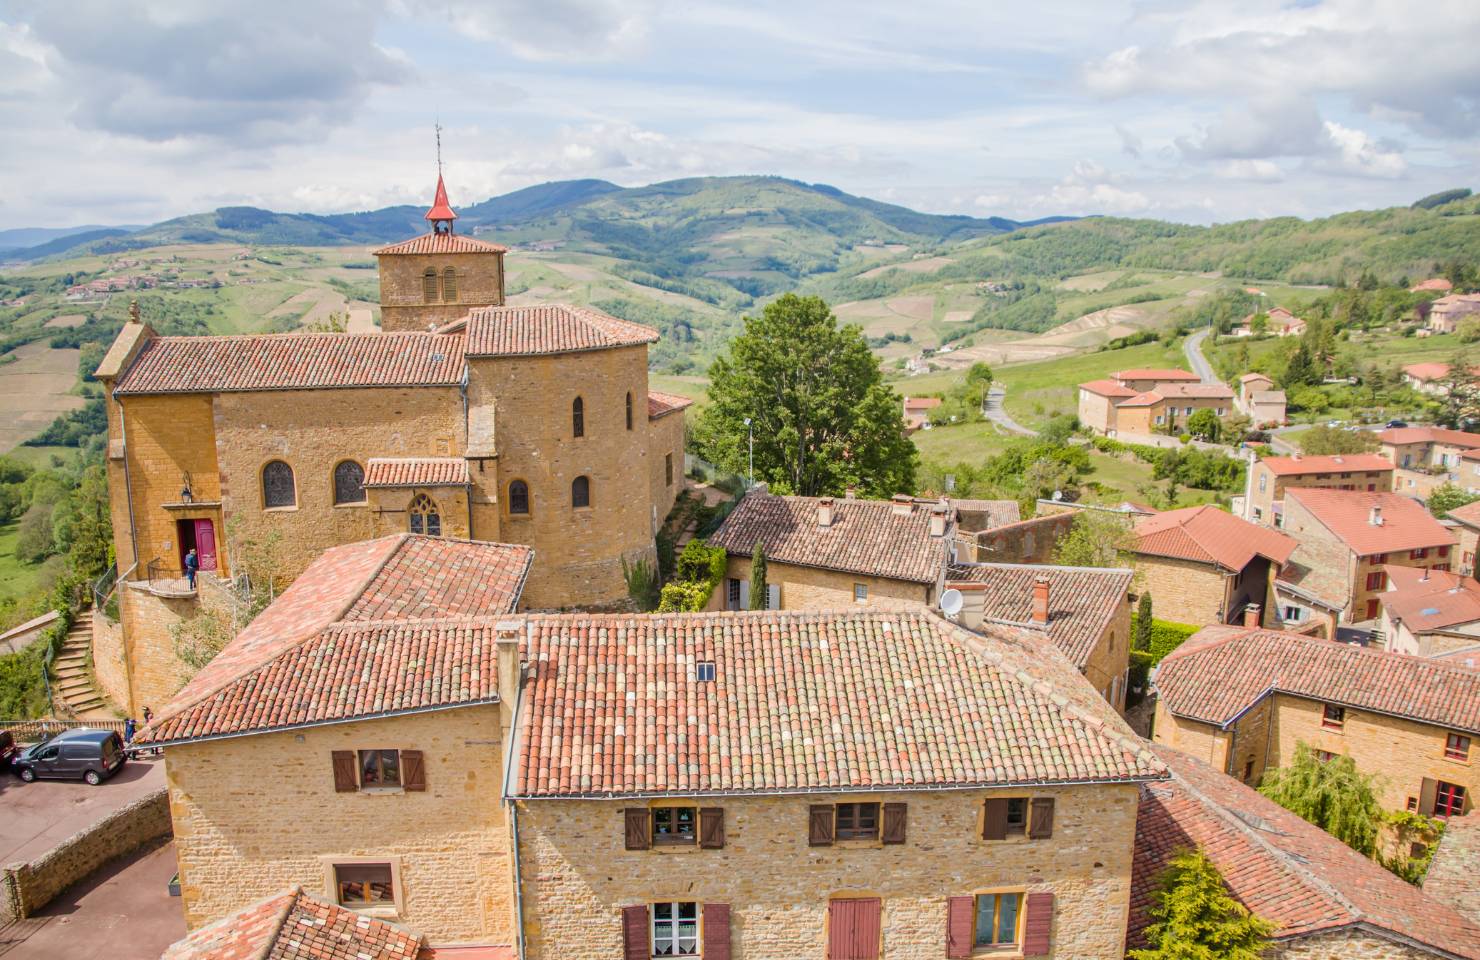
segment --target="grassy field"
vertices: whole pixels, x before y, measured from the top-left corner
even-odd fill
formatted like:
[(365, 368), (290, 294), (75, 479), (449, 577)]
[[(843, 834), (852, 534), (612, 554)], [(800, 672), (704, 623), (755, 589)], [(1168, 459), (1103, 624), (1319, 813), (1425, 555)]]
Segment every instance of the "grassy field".
[(43, 576), (44, 565), (24, 563), (16, 557), (15, 550), (19, 527), (19, 520), (0, 525), (0, 601), (17, 599), (33, 591)]
[(1075, 415), (1078, 407), (1077, 384), (1088, 380), (1106, 378), (1113, 371), (1134, 368), (1187, 368), (1187, 363), (1179, 342), (1172, 345), (1154, 343), (1113, 351), (1080, 354), (1041, 362), (1011, 365), (994, 370), (995, 379), (1007, 389), (1004, 406), (1012, 417), (1027, 427), (1038, 428), (1056, 414)]

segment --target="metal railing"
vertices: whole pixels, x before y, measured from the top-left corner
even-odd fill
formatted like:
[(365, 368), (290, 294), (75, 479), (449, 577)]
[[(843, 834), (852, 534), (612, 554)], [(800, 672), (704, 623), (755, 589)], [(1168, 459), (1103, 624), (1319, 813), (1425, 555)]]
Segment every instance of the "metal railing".
[(0, 722), (0, 731), (10, 731), (17, 742), (33, 742), (54, 734), (69, 730), (80, 729), (92, 729), (111, 730), (123, 738), (125, 731), (125, 720), (97, 720), (81, 721), (50, 718), (22, 721), (8, 721)]

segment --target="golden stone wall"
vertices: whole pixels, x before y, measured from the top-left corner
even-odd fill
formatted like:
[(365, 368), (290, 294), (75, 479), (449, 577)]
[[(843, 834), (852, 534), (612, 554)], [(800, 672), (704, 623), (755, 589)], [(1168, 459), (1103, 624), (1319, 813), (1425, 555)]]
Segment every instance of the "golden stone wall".
[(1305, 936), (1292, 940), (1277, 943), (1264, 954), (1267, 960), (1429, 960), (1445, 955), (1415, 945), (1396, 942), (1361, 928), (1339, 930), (1328, 933)]
[(146, 581), (129, 581), (119, 587), (120, 621), (125, 639), (125, 659), (121, 671), (128, 679), (128, 697), (114, 701), (134, 717), (142, 718), (142, 710), (147, 705), (157, 713), (186, 682), (192, 672), (175, 656), (175, 643), (171, 628), (196, 614), (200, 608), (196, 599), (159, 597), (151, 593)]
[(1130, 602), (1124, 601), (1117, 604), (1116, 611), (1096, 642), (1087, 660), (1083, 673), (1092, 686), (1118, 710), (1123, 710), (1125, 705), (1127, 672), (1129, 664)]
[[(651, 483), (651, 499), (659, 524), (666, 518), (686, 483), (684, 467), (685, 421), (684, 411), (673, 412), (650, 422), (646, 419), (646, 400), (634, 398), (639, 410), (635, 414), (649, 424), (649, 456)], [(665, 464), (671, 461), (671, 483)]]
[(1141, 577), (1141, 589), (1152, 595), (1155, 615), (1159, 619), (1194, 625), (1219, 623), (1218, 613), (1224, 606), (1228, 587), (1225, 577), (1209, 564), (1138, 553), (1134, 564)]
[[(781, 610), (842, 610), (869, 608), (898, 608), (901, 602), (930, 603), (932, 588), (924, 584), (872, 576), (858, 575), (783, 563), (767, 559), (767, 585), (780, 585)], [(749, 583), (751, 557), (729, 556), (726, 579), (734, 578)], [(722, 582), (711, 597), (708, 610), (727, 610), (727, 583)], [(867, 600), (861, 602), (854, 599), (854, 586), (860, 582), (867, 587)]]
[[(379, 258), (381, 326), (385, 332), (421, 331), (464, 317), (474, 307), (503, 304), (504, 274), (503, 253), (425, 255), (405, 254), (386, 255)], [(423, 279), (426, 268), (436, 269), (438, 277), (437, 298), (429, 303), (424, 297)], [(443, 298), (442, 277), (449, 266), (457, 272), (456, 299), (449, 301)]]
[[(126, 710), (130, 702), (130, 691), (125, 665), (126, 650), (122, 623), (109, 620), (101, 611), (94, 610), (92, 616), (92, 652), (94, 673), (98, 686), (111, 703)], [(123, 585), (119, 585), (119, 592), (125, 589)]]
[(1228, 768), (1228, 750), (1231, 737), (1228, 732), (1220, 730), (1214, 725), (1176, 716), (1169, 711), (1159, 698), (1155, 707), (1152, 739), (1157, 743), (1165, 744), (1197, 758), (1219, 771), (1226, 772)]

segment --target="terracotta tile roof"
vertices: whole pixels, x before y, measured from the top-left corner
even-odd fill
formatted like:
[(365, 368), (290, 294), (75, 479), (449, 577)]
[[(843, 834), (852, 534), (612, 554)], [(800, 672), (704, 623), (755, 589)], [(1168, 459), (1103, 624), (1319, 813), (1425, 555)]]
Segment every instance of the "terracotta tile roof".
[(1129, 399), (1118, 405), (1122, 407), (1132, 407), (1153, 406), (1164, 401), (1165, 398), (1158, 392), (1154, 390), (1134, 395)]
[(1284, 941), (1360, 926), (1432, 947), (1438, 955), (1480, 958), (1480, 926), (1413, 887), (1317, 827), (1273, 803), (1253, 789), (1176, 750), (1160, 745), (1151, 748), (1172, 771), (1172, 781), (1142, 785), (1133, 856), (1128, 946), (1145, 946), (1144, 931), (1158, 875), (1176, 853), (1195, 847), (1202, 849), (1218, 868), (1233, 896), (1252, 912), (1276, 924), (1274, 939)]
[(1377, 437), (1383, 444), (1400, 445), (1414, 443), (1439, 443), (1465, 447), (1480, 447), (1480, 434), (1438, 427), (1425, 426), (1387, 429), (1378, 433)]
[(1273, 383), (1273, 379), (1265, 374), (1254, 372), (1243, 374), (1239, 379), (1239, 383), (1244, 384), (1255, 381), (1263, 381)]
[(754, 490), (741, 500), (707, 542), (737, 556), (751, 556), (755, 543), (761, 541), (768, 561), (930, 584), (936, 582), (944, 562), (946, 538), (929, 535), (930, 506), (912, 501), (906, 514), (897, 516), (893, 502), (842, 498), (834, 500), (832, 525), (822, 528), (818, 522), (818, 498), (773, 495)]
[(278, 728), (388, 712), (402, 712), (497, 698), (496, 677), (484, 665), (492, 660), (494, 639), (491, 621), (466, 619), (496, 617), (515, 611), (533, 554), (529, 547), (398, 535), (328, 549), (161, 710), (139, 738), (158, 742), (259, 732)]
[[(1455, 544), (1457, 538), (1416, 501), (1397, 493), (1308, 488), (1292, 488), (1286, 491), (1286, 501), (1295, 500), (1354, 552), (1361, 556), (1426, 547)], [(1380, 509), (1382, 524), (1371, 523), (1372, 508)]]
[(678, 395), (664, 393), (650, 390), (648, 394), (648, 415), (650, 420), (655, 420), (673, 412), (684, 409), (693, 404), (694, 401), (690, 398)]
[(1433, 290), (1442, 291), (1448, 291), (1452, 289), (1452, 282), (1445, 278), (1431, 278), (1421, 282), (1415, 286), (1410, 288), (1410, 292), (1416, 292)]
[(1447, 905), (1473, 920), (1480, 920), (1480, 812), (1472, 812), (1463, 816), (1449, 818), (1446, 822), (1444, 832), (1422, 884), (1423, 895)]
[[(546, 797), (809, 791), (1049, 782), (1130, 781), (1162, 777), (1162, 765), (1040, 634), (999, 628), (987, 637), (969, 633), (920, 608), (916, 611), (770, 612), (673, 615), (529, 616), (525, 654), (534, 674), (524, 687), (515, 796)], [(695, 662), (714, 661), (715, 681), (696, 681)]]
[(1136, 391), (1130, 389), (1123, 386), (1115, 380), (1101, 379), (1078, 384), (1080, 390), (1111, 398), (1128, 398), (1136, 395)]
[(1197, 382), (1201, 379), (1197, 374), (1180, 369), (1160, 368), (1136, 368), (1114, 372), (1110, 375), (1117, 380), (1152, 380), (1172, 382), (1179, 381)]
[(466, 460), (460, 457), (425, 457), (421, 458), (369, 458), (364, 483), (365, 488), (388, 487), (456, 486), (471, 483)]
[(925, 410), (937, 408), (942, 405), (943, 401), (940, 397), (906, 397), (904, 400), (904, 409), (908, 411), (911, 410)]
[(463, 338), (420, 333), (334, 334), (305, 333), (238, 336), (163, 337), (150, 340), (115, 385), (119, 394), (199, 393), (390, 386), (457, 386), (464, 367)]
[(1135, 527), (1135, 551), (1139, 553), (1216, 564), (1233, 571), (1240, 570), (1256, 556), (1262, 556), (1282, 565), (1288, 561), (1296, 546), (1296, 541), (1279, 532), (1250, 523), (1209, 505), (1166, 511), (1140, 520)]
[(1450, 364), (1439, 362), (1426, 362), (1407, 365), (1402, 368), (1402, 373), (1423, 381), (1431, 381), (1441, 379), (1448, 375)]
[[(1017, 523), (1021, 518), (1021, 505), (1015, 500), (960, 499), (951, 497), (948, 502), (963, 530), (971, 532), (982, 532)], [(929, 503), (917, 499), (916, 503)]]
[(632, 346), (656, 342), (660, 336), (655, 329), (613, 317), (590, 308), (561, 304), (475, 308), (469, 315), (467, 330), (467, 353), (469, 357), (535, 355), (564, 353)]
[(1289, 593), (1300, 599), (1310, 600), (1333, 611), (1342, 612), (1351, 601), (1351, 579), (1347, 576), (1345, 568), (1338, 568), (1335, 564), (1317, 562), (1307, 563), (1307, 551), (1298, 547), (1290, 560), (1281, 568), (1276, 579), (1276, 590)]
[(1234, 395), (1232, 389), (1223, 384), (1195, 383), (1172, 383), (1158, 385), (1155, 392), (1167, 399), (1227, 399), (1231, 400)]
[(1362, 472), (1391, 472), (1394, 468), (1393, 462), (1376, 454), (1345, 454), (1344, 455), (1316, 456), (1265, 457), (1258, 461), (1278, 476), (1296, 476), (1316, 474)]
[(372, 918), (305, 893), (300, 887), (259, 902), (197, 930), (169, 947), (160, 960), (417, 960), (423, 946), (421, 936), (388, 921)]
[(1449, 519), (1454, 520), (1471, 527), (1480, 528), (1480, 501), (1476, 501), (1448, 511)]
[(1430, 659), (1402, 655), (1290, 633), (1238, 628), (1231, 630), (1200, 631), (1160, 662), (1155, 684), (1163, 703), (1174, 714), (1211, 724), (1226, 725), (1271, 691), (1383, 713), (1437, 726), (1480, 732), (1480, 671)]
[[(1394, 588), (1376, 595), (1391, 616), (1402, 621), (1413, 632), (1424, 632), (1462, 624), (1480, 621), (1480, 583), (1470, 577), (1439, 570), (1425, 570), (1395, 565), (1383, 566)], [(1429, 578), (1422, 579), (1425, 572)]]
[(1030, 624), (1036, 578), (1043, 577), (1049, 581), (1049, 616), (1046, 633), (1077, 668), (1084, 669), (1097, 642), (1116, 614), (1125, 607), (1134, 571), (1127, 569), (1113, 569), (993, 563), (953, 564), (948, 572), (948, 585), (961, 590), (980, 590), (984, 592), (984, 614), (987, 619), (1038, 629)]
[(506, 247), (461, 234), (441, 233), (430, 233), (380, 248), (374, 251), (375, 256), (430, 254), (474, 254), (507, 253)]

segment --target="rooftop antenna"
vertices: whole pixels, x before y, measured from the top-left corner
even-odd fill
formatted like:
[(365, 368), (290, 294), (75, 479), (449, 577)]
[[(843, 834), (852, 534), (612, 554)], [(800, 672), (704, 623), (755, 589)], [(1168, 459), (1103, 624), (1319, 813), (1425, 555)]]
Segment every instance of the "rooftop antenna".
[(443, 167), (440, 136), (442, 128), (438, 119), (434, 124), (436, 145), (437, 166), (439, 177), (443, 175)]

